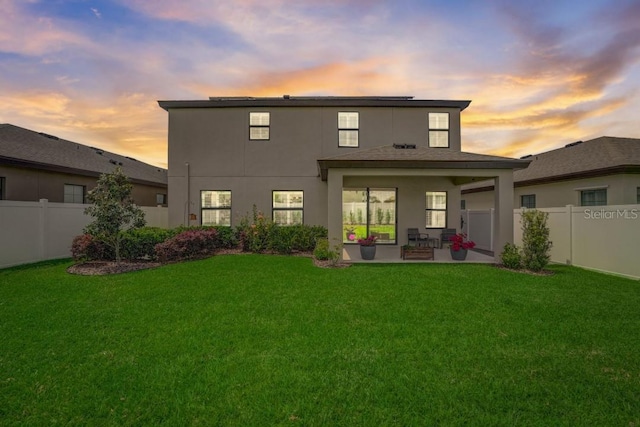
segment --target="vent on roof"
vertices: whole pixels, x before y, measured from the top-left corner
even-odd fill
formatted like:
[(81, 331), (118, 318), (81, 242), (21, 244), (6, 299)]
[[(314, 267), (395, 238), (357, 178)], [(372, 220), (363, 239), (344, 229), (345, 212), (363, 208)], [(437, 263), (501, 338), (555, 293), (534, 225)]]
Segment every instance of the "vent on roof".
[(121, 166), (124, 164), (121, 162), (119, 162), (113, 159), (111, 159), (108, 161), (112, 164)]
[(565, 149), (566, 148), (578, 145), (583, 143), (583, 141), (579, 140), (581, 141), (578, 141), (565, 145)]
[(100, 155), (103, 155), (104, 151), (99, 149), (95, 149), (95, 152)]
[(134, 158), (127, 156), (124, 157), (130, 160), (135, 161), (137, 162), (138, 161)]
[(55, 140), (59, 140), (60, 138), (56, 136), (48, 134), (41, 132), (39, 132), (39, 134), (47, 138)]
[(396, 149), (416, 149), (416, 145), (414, 144), (393, 144), (393, 147)]
[(532, 154), (530, 154), (520, 157), (520, 159), (524, 159), (531, 158), (532, 156)]

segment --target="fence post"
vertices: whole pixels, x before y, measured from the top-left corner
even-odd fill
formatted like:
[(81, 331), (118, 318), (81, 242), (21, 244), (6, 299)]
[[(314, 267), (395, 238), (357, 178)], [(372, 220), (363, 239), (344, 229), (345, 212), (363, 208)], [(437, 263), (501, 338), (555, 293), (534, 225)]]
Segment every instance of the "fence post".
[(566, 211), (569, 216), (568, 220), (569, 224), (568, 228), (569, 248), (569, 259), (567, 259), (567, 264), (572, 266), (573, 262), (573, 252), (574, 240), (573, 217), (572, 212), (573, 205), (566, 205)]
[(46, 260), (46, 251), (48, 232), (48, 199), (40, 199), (39, 202), (40, 206), (39, 213), (39, 234), (38, 261)]

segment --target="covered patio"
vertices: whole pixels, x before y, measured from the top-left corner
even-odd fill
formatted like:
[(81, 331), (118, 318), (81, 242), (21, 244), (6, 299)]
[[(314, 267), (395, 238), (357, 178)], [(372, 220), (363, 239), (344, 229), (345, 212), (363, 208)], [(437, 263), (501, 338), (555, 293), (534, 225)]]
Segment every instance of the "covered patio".
[[(329, 241), (340, 241), (344, 243), (343, 260), (349, 262), (360, 262), (359, 246), (350, 242), (374, 233), (386, 236), (378, 247), (379, 252), (376, 256), (377, 262), (405, 262), (400, 255), (401, 247), (408, 243), (407, 232), (409, 228), (418, 227), (420, 232), (437, 238), (443, 228), (453, 228), (460, 232), (460, 185), (493, 177), (496, 183), (494, 243), (498, 249), (513, 241), (513, 170), (527, 167), (530, 161), (447, 150), (395, 144), (317, 160), (321, 179), (327, 183)], [(468, 257), (466, 262), (496, 262), (495, 257), (475, 252)], [(447, 250), (435, 249), (434, 261), (416, 261), (421, 262), (453, 262)], [(442, 197), (442, 206), (430, 205), (433, 196)], [(364, 194), (359, 206), (355, 201), (354, 195)], [(433, 220), (434, 215), (440, 215), (438, 222)], [(390, 207), (391, 214), (382, 215)]]
[(472, 250), (468, 251), (466, 260), (462, 261), (452, 260), (449, 249), (445, 247), (444, 249), (434, 248), (434, 260), (403, 260), (401, 257), (401, 249), (396, 245), (377, 245), (375, 258), (372, 260), (364, 260), (361, 258), (359, 245), (344, 245), (343, 250), (343, 261), (353, 263), (486, 263), (490, 264), (495, 263), (494, 256)]

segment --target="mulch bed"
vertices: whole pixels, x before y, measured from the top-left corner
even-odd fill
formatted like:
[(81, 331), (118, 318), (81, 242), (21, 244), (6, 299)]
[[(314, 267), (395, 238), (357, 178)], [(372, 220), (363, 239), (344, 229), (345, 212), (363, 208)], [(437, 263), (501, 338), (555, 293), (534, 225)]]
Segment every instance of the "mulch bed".
[[(95, 276), (93, 275), (110, 275), (155, 268), (163, 265), (162, 263), (146, 261), (123, 261), (119, 263), (107, 261), (89, 261), (72, 265), (66, 271), (71, 274)], [(299, 256), (311, 258), (315, 266), (321, 268), (345, 268), (351, 265), (348, 263), (342, 262), (334, 263), (330, 261), (317, 260), (309, 253), (296, 253), (291, 256)], [(223, 249), (215, 252), (218, 255), (235, 255), (248, 254), (238, 249)]]
[(494, 264), (496, 267), (505, 270), (520, 273), (532, 275), (537, 276), (550, 276), (555, 274), (555, 272), (553, 271), (547, 270), (537, 271), (539, 272), (523, 269), (513, 269), (505, 267), (503, 264)]

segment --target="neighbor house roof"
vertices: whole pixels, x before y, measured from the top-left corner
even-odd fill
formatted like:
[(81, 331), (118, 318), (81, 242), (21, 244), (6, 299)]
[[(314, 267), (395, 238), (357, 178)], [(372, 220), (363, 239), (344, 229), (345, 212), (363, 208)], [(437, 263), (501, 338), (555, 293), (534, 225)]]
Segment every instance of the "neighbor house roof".
[(246, 107), (416, 107), (439, 108), (452, 108), (462, 110), (468, 107), (471, 101), (467, 100), (417, 100), (410, 96), (293, 96), (285, 95), (281, 97), (211, 97), (207, 100), (172, 100), (158, 101), (160, 107), (166, 110), (180, 108), (213, 108)]
[[(531, 163), (528, 168), (514, 172), (514, 186), (518, 187), (541, 184), (551, 182), (624, 173), (640, 173), (640, 139), (603, 136), (595, 139), (568, 144), (561, 148), (538, 154), (523, 157), (523, 159), (530, 159)], [(490, 180), (481, 182), (465, 185), (462, 190), (466, 193), (493, 190), (493, 182)]]
[(446, 149), (424, 147), (408, 144), (396, 144), (387, 146), (382, 146), (364, 150), (355, 151), (336, 156), (329, 157), (318, 160), (322, 179), (327, 180), (327, 169), (332, 168), (417, 168), (446, 169), (450, 168), (465, 169), (515, 169), (526, 168), (530, 160), (515, 159), (503, 157), (455, 151)]
[(167, 186), (167, 170), (141, 162), (133, 158), (119, 155), (97, 148), (62, 139), (55, 136), (30, 130), (9, 124), (0, 124), (0, 164), (31, 168), (96, 177), (104, 173), (111, 173), (116, 166), (120, 166), (125, 174), (135, 183), (162, 186)]

